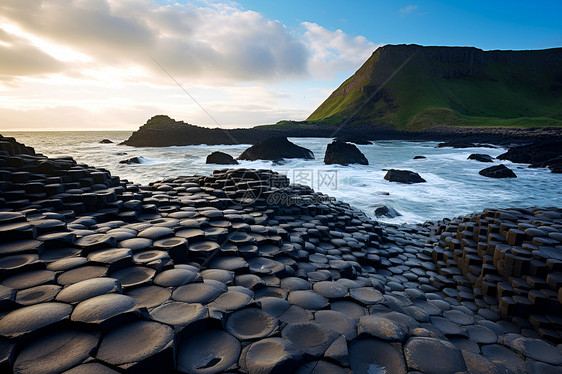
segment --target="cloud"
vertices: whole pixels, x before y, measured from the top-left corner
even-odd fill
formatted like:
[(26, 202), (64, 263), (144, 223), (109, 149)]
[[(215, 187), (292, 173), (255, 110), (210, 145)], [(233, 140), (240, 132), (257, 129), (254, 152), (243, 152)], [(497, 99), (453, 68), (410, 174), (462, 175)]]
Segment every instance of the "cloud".
[[(192, 79), (221, 80), (275, 80), (284, 77), (296, 77), (306, 75), (308, 52), (305, 45), (293, 37), (280, 22), (270, 20), (253, 11), (243, 11), (226, 4), (205, 7), (177, 4), (162, 6), (151, 1), (113, 0), (86, 1), (82, 0), (52, 1), (7, 0), (0, 4), (1, 23), (11, 25), (12, 36), (32, 35), (38, 42), (36, 48), (49, 43), (55, 44), (89, 57), (89, 63), (66, 61), (65, 68), (68, 72), (80, 71), (86, 68), (95, 69), (106, 66), (123, 69), (134, 67), (146, 70), (147, 75), (159, 72), (160, 68), (151, 60), (151, 55), (175, 75)], [(8, 51), (15, 47), (3, 46)], [(49, 53), (47, 48), (43, 52)]]
[(356, 70), (372, 53), (377, 48), (383, 44), (374, 44), (362, 36), (353, 37), (345, 33), (341, 30), (331, 31), (315, 23), (305, 22), (302, 24), (305, 28), (304, 39), (311, 53), (311, 57), (309, 61), (309, 69), (312, 75), (318, 76), (327, 79), (331, 78), (338, 73), (343, 71), (347, 72)]
[(27, 40), (8, 33), (0, 29), (0, 80), (12, 80), (20, 76), (38, 75), (50, 73), (54, 73), (62, 71), (64, 67), (62, 63), (33, 45)]
[(282, 119), (304, 119), (335, 88), (361, 65), (378, 46), (361, 36), (351, 36), (340, 30), (331, 31), (315, 23), (304, 22), (297, 30), (289, 30), (282, 24), (253, 11), (245, 10), (234, 1), (193, 1), (185, 3), (146, 0), (1, 0), (0, 5), (0, 82), (2, 129), (85, 128), (136, 128), (154, 114), (165, 113), (177, 119), (202, 125), (215, 125), (185, 93), (178, 88), (167, 72), (192, 94), (223, 126), (241, 126), (276, 122)]
[(413, 4), (410, 4), (405, 7), (400, 9), (399, 8), (399, 13), (403, 15), (412, 13), (414, 11), (418, 8), (418, 6)]

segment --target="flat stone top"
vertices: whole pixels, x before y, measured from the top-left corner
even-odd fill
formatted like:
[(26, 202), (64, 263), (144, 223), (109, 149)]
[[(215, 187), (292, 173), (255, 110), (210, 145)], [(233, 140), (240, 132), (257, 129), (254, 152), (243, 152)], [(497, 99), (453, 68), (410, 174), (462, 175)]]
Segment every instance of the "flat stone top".
[(140, 361), (166, 348), (172, 341), (174, 337), (174, 332), (170, 327), (156, 322), (140, 321), (136, 321), (119, 327), (109, 332), (102, 340), (96, 358), (104, 362), (117, 366)]
[(0, 335), (8, 337), (14, 337), (34, 331), (38, 329), (69, 318), (73, 308), (67, 304), (56, 302), (49, 302), (34, 305), (18, 309), (10, 312), (0, 319)]
[(75, 365), (80, 363), (87, 359), (92, 351), (96, 348), (99, 340), (98, 334), (88, 333), (76, 330), (63, 330), (46, 336), (35, 341), (24, 348), (18, 356), (14, 364), (14, 372), (21, 373), (58, 373), (70, 368)]
[(125, 295), (112, 293), (98, 296), (85, 300), (76, 305), (71, 317), (71, 321), (77, 321), (87, 323), (100, 323), (107, 319), (135, 309), (136, 303), (134, 298)]
[(102, 277), (100, 278), (95, 278), (82, 281), (71, 285), (64, 288), (56, 297), (57, 301), (69, 303), (75, 303), (101, 295), (113, 292), (121, 293), (121, 286), (118, 280), (113, 278)]

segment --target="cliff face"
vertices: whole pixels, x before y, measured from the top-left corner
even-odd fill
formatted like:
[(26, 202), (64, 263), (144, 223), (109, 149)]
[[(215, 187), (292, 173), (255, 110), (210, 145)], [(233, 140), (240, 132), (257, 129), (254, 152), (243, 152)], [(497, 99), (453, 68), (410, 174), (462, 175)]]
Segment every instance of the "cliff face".
[(562, 126), (562, 48), (527, 51), (484, 51), (471, 47), (426, 47), (415, 45), (387, 45), (376, 50), (357, 72), (332, 93), (324, 103), (312, 113), (307, 120), (329, 124), (362, 124), (391, 125), (398, 129), (414, 130), (435, 126), (451, 125), (520, 126)]

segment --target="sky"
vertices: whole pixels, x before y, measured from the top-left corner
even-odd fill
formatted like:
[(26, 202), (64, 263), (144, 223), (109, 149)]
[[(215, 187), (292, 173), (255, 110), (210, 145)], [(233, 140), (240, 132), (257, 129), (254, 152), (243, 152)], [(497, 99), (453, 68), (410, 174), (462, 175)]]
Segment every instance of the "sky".
[(303, 120), (368, 58), (377, 48), (386, 44), (409, 44), (459, 46), (472, 46), (486, 50), (499, 49), (542, 49), (562, 46), (562, 1), (406, 0), (298, 0), (222, 0), (1, 0), (0, 8), (0, 130), (135, 130), (155, 114), (166, 114), (177, 120), (208, 127), (247, 127), (287, 120)]

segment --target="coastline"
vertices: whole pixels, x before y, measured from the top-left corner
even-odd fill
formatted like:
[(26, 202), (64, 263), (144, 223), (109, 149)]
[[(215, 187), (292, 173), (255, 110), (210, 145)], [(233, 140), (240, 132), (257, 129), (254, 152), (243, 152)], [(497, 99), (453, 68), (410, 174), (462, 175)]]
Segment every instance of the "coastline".
[[(208, 176), (170, 178), (143, 186), (131, 184), (103, 170), (76, 164), (70, 159), (48, 159), (9, 139), (0, 163), (3, 205), (1, 214), (2, 312), (0, 328), (7, 354), (0, 363), (4, 371), (59, 364), (58, 370), (114, 369), (135, 372), (150, 370), (192, 372), (211, 367), (217, 372), (237, 370), (250, 373), (262, 371), (347, 372), (376, 365), (390, 370), (430, 371), (438, 367), (444, 370), (478, 372), (559, 369), (562, 364), (562, 325), (555, 315), (562, 301), (558, 278), (548, 278), (549, 273), (560, 274), (560, 263), (543, 253), (561, 253), (559, 236), (562, 223), (560, 208), (538, 209), (492, 210), (442, 222), (397, 226), (373, 222), (361, 212), (301, 185), (289, 186), (287, 178), (266, 170), (222, 169)], [(294, 204), (278, 204), (276, 197), (292, 197)], [(149, 350), (139, 347), (140, 339), (155, 343)], [(479, 264), (482, 275), (496, 275), (474, 281)], [(436, 355), (431, 360), (423, 354), (429, 349)], [(382, 353), (365, 356), (365, 348)], [(81, 341), (77, 345), (63, 347), (70, 341)], [(547, 304), (549, 313), (540, 314)]]

